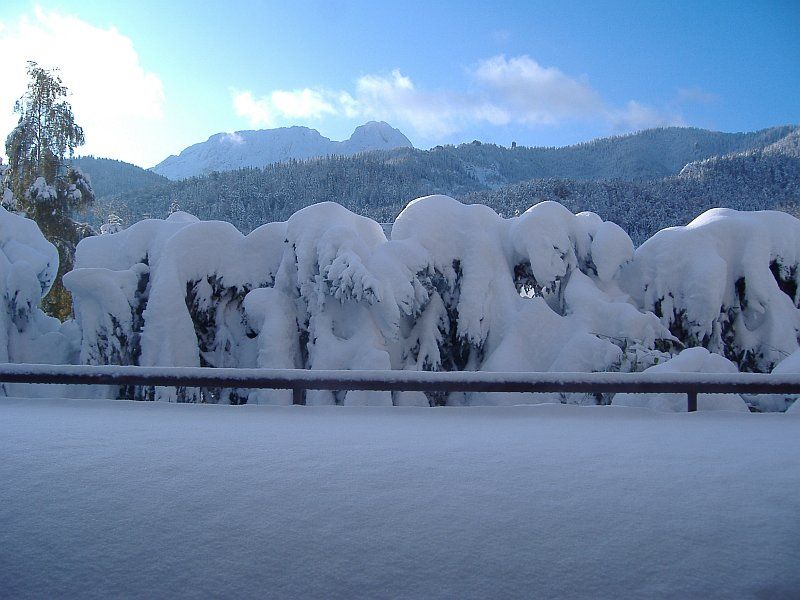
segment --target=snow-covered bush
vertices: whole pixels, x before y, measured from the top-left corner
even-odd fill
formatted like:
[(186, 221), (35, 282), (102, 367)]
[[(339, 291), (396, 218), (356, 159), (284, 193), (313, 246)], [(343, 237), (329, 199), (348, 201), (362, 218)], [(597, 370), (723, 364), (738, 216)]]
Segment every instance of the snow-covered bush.
[(686, 226), (663, 229), (637, 249), (622, 278), (625, 288), (644, 310), (654, 312), (685, 346), (702, 346), (731, 360), (743, 371), (769, 372), (779, 360), (797, 349), (800, 330), (800, 314), (798, 310), (798, 266), (800, 262), (800, 221), (785, 213), (773, 211), (742, 212), (726, 209), (711, 209)]
[[(400, 215), (392, 228), (392, 240), (416, 241), (430, 257), (427, 271), (417, 274), (429, 292), (430, 301), (423, 307), (411, 346), (433, 350), (421, 361), (418, 353), (411, 355), (413, 368), (428, 364), (432, 370), (540, 371), (600, 371), (631, 366), (625, 352), (637, 345), (654, 353), (657, 340), (669, 344), (670, 335), (654, 316), (639, 312), (619, 289), (616, 281), (621, 267), (633, 254), (632, 242), (622, 230), (591, 213), (574, 215), (555, 202), (540, 203), (518, 217), (504, 219), (486, 206), (462, 204), (446, 196), (432, 196), (413, 201)], [(466, 403), (487, 403), (537, 401), (514, 394), (475, 394), (465, 398)]]
[[(392, 369), (391, 344), (397, 339), (401, 312), (411, 313), (418, 303), (417, 297), (425, 292), (411, 282), (414, 271), (406, 265), (416, 259), (414, 249), (388, 244), (382, 229), (376, 222), (354, 214), (335, 203), (321, 203), (298, 211), (286, 222), (285, 243), (273, 289), (252, 291), (244, 301), (251, 327), (258, 335), (258, 366), (324, 369)], [(308, 390), (305, 401), (310, 404), (392, 404), (391, 393), (381, 392)], [(289, 392), (265, 391), (258, 395), (262, 401), (290, 402)]]
[[(179, 211), (171, 214), (167, 220), (144, 220), (120, 232), (86, 239), (78, 245), (76, 268), (65, 277), (65, 284), (73, 294), (76, 319), (82, 328), (81, 362), (85, 364), (136, 364), (145, 365), (235, 367), (255, 366), (255, 344), (247, 335), (242, 301), (250, 289), (272, 284), (279, 261), (284, 234), (282, 224), (265, 225), (245, 237), (227, 222), (199, 222), (195, 217)], [(239, 403), (247, 397), (236, 390), (155, 389), (133, 390), (125, 388), (118, 392), (123, 397), (151, 397), (192, 401), (218, 401), (222, 394), (226, 402)]]
[[(145, 220), (117, 233), (91, 237), (83, 240), (77, 246), (74, 269), (63, 277), (64, 286), (72, 293), (75, 318), (82, 332), (80, 359), (81, 364), (106, 364), (139, 365), (141, 355), (141, 336), (144, 325), (144, 313), (151, 289), (150, 280), (151, 269), (158, 265), (163, 255), (167, 240), (180, 229), (198, 220), (180, 212), (176, 217), (166, 220)], [(142, 398), (145, 390), (124, 386), (115, 395), (124, 398)]]
[[(55, 279), (59, 264), (58, 250), (44, 238), (35, 222), (7, 211), (0, 206), (0, 287), (2, 294), (0, 316), (0, 362), (21, 362), (59, 364), (72, 362), (74, 350), (74, 332), (69, 324), (62, 325), (59, 321), (44, 314), (39, 307), (42, 298), (47, 294)], [(11, 393), (24, 388), (16, 385), (7, 385), (2, 388)], [(26, 386), (27, 394), (31, 391), (30, 386)]]
[[(746, 396), (748, 404), (755, 410), (763, 412), (781, 412), (785, 411), (800, 412), (800, 403), (797, 403), (797, 395), (769, 394)], [(777, 364), (772, 371), (773, 374), (783, 375), (800, 374), (800, 350), (797, 350)]]

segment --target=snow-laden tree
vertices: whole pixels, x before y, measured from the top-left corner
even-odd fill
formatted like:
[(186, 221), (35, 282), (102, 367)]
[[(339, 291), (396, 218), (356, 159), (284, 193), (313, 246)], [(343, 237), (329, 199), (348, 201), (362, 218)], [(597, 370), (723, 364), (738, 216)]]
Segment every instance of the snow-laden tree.
[(114, 212), (110, 212), (106, 217), (106, 221), (100, 228), (100, 234), (102, 235), (116, 233), (124, 229), (124, 224), (122, 218)]
[[(160, 263), (168, 239), (180, 229), (198, 221), (186, 213), (177, 213), (168, 220), (144, 220), (116, 233), (92, 237), (82, 240), (77, 247), (74, 270), (64, 276), (64, 285), (72, 293), (75, 318), (82, 332), (80, 359), (81, 364), (101, 364), (139, 365), (142, 350), (141, 337), (144, 326), (144, 315), (151, 289), (151, 270)], [(114, 397), (131, 398), (143, 398), (146, 390), (124, 386), (113, 393)]]
[(10, 170), (9, 166), (3, 163), (1, 156), (0, 158), (0, 206), (8, 211), (16, 212), (16, 200), (11, 189)]
[(68, 163), (76, 148), (84, 143), (83, 129), (75, 123), (70, 103), (66, 100), (68, 92), (56, 70), (48, 70), (30, 61), (27, 69), (29, 80), (26, 92), (16, 103), (14, 109), (20, 115), (17, 125), (7, 137), (5, 147), (9, 160), (8, 178), (18, 211), (37, 222), (44, 236), (58, 248), (60, 260), (59, 274), (45, 303), (45, 311), (64, 320), (70, 313), (70, 300), (61, 282), (62, 275), (71, 269), (76, 244), (91, 230), (74, 220), (75, 212), (86, 209), (95, 199), (89, 180), (79, 169), (71, 167)]
[(686, 347), (701, 346), (730, 359), (743, 371), (769, 372), (776, 363), (797, 349), (800, 326), (798, 283), (800, 260), (800, 221), (785, 213), (773, 211), (741, 212), (728, 209), (713, 209), (701, 215), (686, 226), (662, 230), (637, 249), (633, 261), (626, 267), (623, 279), (625, 288), (643, 310), (652, 311)]
[[(284, 227), (281, 223), (265, 225), (244, 236), (230, 224), (214, 221), (193, 223), (177, 232), (166, 242), (161, 260), (152, 271), (151, 284), (143, 331), (141, 364), (222, 367), (256, 367), (256, 343), (248, 336), (243, 301), (249, 290), (273, 285), (280, 260), (284, 237)], [(237, 404), (246, 402), (248, 391), (211, 389), (199, 391), (187, 390), (185, 399)], [(157, 396), (170, 398), (171, 390), (157, 390)]]

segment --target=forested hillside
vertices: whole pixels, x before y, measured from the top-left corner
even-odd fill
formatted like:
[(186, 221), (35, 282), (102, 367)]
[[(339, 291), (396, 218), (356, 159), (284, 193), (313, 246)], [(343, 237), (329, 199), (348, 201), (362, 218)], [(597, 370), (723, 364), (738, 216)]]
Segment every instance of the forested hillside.
[(71, 159), (71, 164), (77, 167), (83, 172), (89, 175), (92, 187), (97, 197), (106, 200), (129, 192), (162, 185), (170, 182), (165, 178), (153, 172), (119, 160), (89, 156), (81, 156)]
[(461, 199), (466, 202), (487, 204), (507, 216), (526, 209), (537, 201), (556, 200), (574, 212), (591, 211), (622, 226), (637, 245), (664, 227), (686, 224), (697, 214), (710, 208), (723, 207), (745, 210), (779, 209), (796, 214), (800, 196), (800, 157), (764, 150), (755, 150), (688, 164), (678, 175), (645, 182), (615, 181), (580, 181), (550, 178), (533, 180), (494, 191), (472, 193)]

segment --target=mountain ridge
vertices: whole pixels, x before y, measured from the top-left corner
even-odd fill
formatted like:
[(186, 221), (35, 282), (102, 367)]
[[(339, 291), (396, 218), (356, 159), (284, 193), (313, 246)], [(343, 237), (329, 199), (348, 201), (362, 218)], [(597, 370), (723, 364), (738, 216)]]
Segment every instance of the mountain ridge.
[(272, 163), (295, 159), (306, 159), (330, 155), (348, 156), (368, 151), (389, 150), (400, 147), (414, 147), (407, 137), (399, 130), (384, 122), (371, 121), (357, 127), (347, 140), (335, 141), (324, 136), (314, 129), (302, 126), (296, 126), (256, 130), (243, 130), (230, 133), (218, 133), (211, 136), (205, 141), (187, 147), (178, 155), (171, 155), (150, 169), (155, 173), (174, 180), (203, 175), (216, 171), (225, 171), (251, 167), (262, 167)]

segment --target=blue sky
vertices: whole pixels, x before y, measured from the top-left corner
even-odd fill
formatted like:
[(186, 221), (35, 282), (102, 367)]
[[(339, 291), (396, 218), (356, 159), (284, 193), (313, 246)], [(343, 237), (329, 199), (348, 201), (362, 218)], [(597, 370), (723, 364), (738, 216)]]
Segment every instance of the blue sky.
[(86, 151), (149, 166), (216, 132), (299, 124), (314, 127), (333, 139), (345, 139), (356, 125), (372, 119), (385, 120), (399, 128), (419, 147), (479, 139), (503, 144), (562, 145), (653, 126), (677, 124), (741, 132), (800, 120), (800, 2), (670, 2), (348, 2), (100, 2), (84, 1), (6, 2), (0, 8), (0, 57), (0, 127), (5, 131), (14, 125), (13, 100), (25, 90), (24, 62), (31, 57), (48, 66), (60, 65), (78, 119), (87, 132)]

